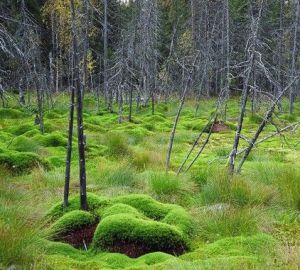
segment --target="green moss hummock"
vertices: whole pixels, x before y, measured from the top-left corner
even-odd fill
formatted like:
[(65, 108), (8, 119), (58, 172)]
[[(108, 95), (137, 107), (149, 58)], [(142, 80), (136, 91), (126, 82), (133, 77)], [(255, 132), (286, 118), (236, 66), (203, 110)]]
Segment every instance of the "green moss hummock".
[[(51, 221), (56, 221), (50, 228), (51, 233), (55, 235), (62, 235), (68, 233), (66, 242), (70, 241), (70, 234), (76, 238), (80, 238), (73, 232), (79, 229), (81, 233), (89, 233), (88, 236), (91, 236), (91, 229), (93, 236), (90, 240), (93, 251), (97, 253), (102, 252), (112, 252), (123, 253), (131, 257), (138, 257), (147, 253), (154, 252), (163, 252), (178, 255), (189, 249), (192, 230), (192, 223), (191, 218), (185, 210), (179, 206), (170, 204), (163, 204), (145, 195), (138, 195), (134, 194), (110, 199), (89, 193), (88, 200), (89, 212), (79, 211), (80, 207), (79, 196), (70, 198), (68, 208), (64, 209), (62, 203), (55, 205), (49, 212), (47, 216)], [(96, 229), (97, 220), (101, 220), (100, 221)], [(94, 224), (93, 228), (86, 226)], [(65, 238), (58, 239), (59, 237), (55, 240), (65, 240)], [(74, 243), (72, 238), (70, 244)], [(75, 247), (79, 242), (77, 240)]]
[(95, 232), (93, 242), (93, 247), (97, 250), (125, 253), (131, 257), (138, 257), (146, 253), (158, 251), (174, 254), (181, 254), (188, 249), (188, 245), (183, 233), (175, 226), (160, 222), (141, 219), (128, 214), (119, 214), (105, 217), (99, 224)]
[(97, 220), (95, 216), (88, 212), (79, 210), (74, 210), (66, 214), (55, 222), (51, 227), (50, 230), (51, 234), (55, 237), (69, 232), (70, 231), (74, 231), (89, 225), (95, 224)]

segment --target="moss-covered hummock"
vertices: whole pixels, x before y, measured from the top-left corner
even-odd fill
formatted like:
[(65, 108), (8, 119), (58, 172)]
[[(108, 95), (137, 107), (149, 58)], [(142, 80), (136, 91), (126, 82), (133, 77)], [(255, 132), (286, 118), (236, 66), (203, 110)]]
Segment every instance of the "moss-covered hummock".
[(105, 251), (123, 253), (132, 257), (138, 257), (147, 253), (159, 251), (178, 255), (189, 249), (190, 239), (192, 231), (192, 225), (191, 218), (184, 209), (177, 205), (165, 204), (160, 203), (148, 196), (142, 195), (128, 195), (110, 199), (89, 193), (88, 198), (89, 212), (84, 212), (80, 211), (79, 197), (74, 197), (69, 200), (69, 207), (64, 209), (62, 203), (55, 205), (49, 212), (47, 216), (51, 220), (56, 222), (51, 226), (51, 232), (55, 234), (59, 234), (73, 231), (94, 223), (95, 225), (96, 220), (100, 220), (94, 235), (92, 243), (93, 250), (97, 253)]
[(77, 230), (86, 226), (94, 224), (96, 221), (96, 217), (90, 213), (85, 211), (77, 210), (75, 210), (65, 214), (64, 216), (59, 219), (52, 225), (50, 230), (52, 235), (55, 237), (69, 232)]
[(0, 152), (0, 165), (4, 166), (6, 168), (14, 174), (24, 173), (28, 172), (33, 168), (39, 165), (41, 165), (45, 168), (49, 168), (49, 164), (46, 161), (41, 158), (36, 154), (27, 152), (20, 152), (8, 150), (5, 150)]
[(0, 118), (17, 119), (24, 117), (24, 113), (23, 113), (20, 111), (16, 109), (8, 108), (1, 108), (0, 111)]
[(129, 214), (118, 214), (104, 218), (99, 224), (96, 230), (93, 241), (93, 247), (98, 250), (124, 253), (132, 257), (138, 257), (144, 254), (152, 252), (160, 251), (177, 255), (182, 253), (189, 248), (183, 233), (177, 227), (165, 223), (137, 218)]
[[(65, 209), (62, 202), (58, 203), (51, 208), (48, 213), (47, 216), (50, 220), (55, 221), (59, 218), (63, 216), (65, 214), (71, 211), (78, 210), (80, 210), (80, 197), (78, 196), (74, 196), (69, 199), (69, 204), (68, 208)], [(87, 193), (87, 198), (88, 202), (89, 212), (94, 213), (100, 210), (101, 209), (111, 205), (111, 203), (109, 199), (104, 197), (100, 197), (96, 195), (91, 193)]]
[(67, 140), (62, 134), (58, 132), (54, 132), (54, 133), (43, 135), (38, 135), (33, 138), (40, 143), (42, 145), (46, 147), (51, 147), (51, 146), (55, 147), (62, 146), (66, 146), (67, 144)]

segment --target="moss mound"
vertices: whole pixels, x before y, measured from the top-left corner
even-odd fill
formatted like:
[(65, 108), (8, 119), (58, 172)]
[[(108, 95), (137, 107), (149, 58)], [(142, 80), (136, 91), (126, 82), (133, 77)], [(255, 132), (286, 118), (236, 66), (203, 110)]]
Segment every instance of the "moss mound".
[(144, 254), (157, 251), (160, 251), (177, 255), (181, 254), (188, 249), (188, 245), (184, 237), (183, 233), (174, 226), (160, 222), (140, 219), (127, 214), (119, 214), (115, 215), (112, 215), (105, 218), (101, 221), (96, 230), (93, 241), (93, 247), (100, 250), (123, 253), (131, 257), (138, 257)]
[(211, 269), (215, 269), (214, 266), (223, 261), (230, 267), (228, 269), (249, 269), (261, 269), (260, 266), (265, 264), (267, 256), (271, 254), (275, 256), (277, 241), (271, 236), (264, 234), (258, 234), (251, 236), (230, 237), (222, 239), (208, 245), (204, 245), (192, 252), (185, 254), (181, 257), (184, 260), (194, 261), (196, 263), (202, 265), (205, 261), (212, 265)]
[(15, 135), (18, 135), (16, 136), (22, 135), (28, 132), (33, 130), (38, 131), (38, 129), (34, 126), (32, 125), (34, 124), (22, 124), (20, 125), (19, 125), (9, 128), (9, 132)]
[(44, 135), (38, 135), (33, 138), (40, 143), (42, 145), (46, 147), (57, 147), (61, 146), (65, 147), (67, 144), (67, 139), (62, 135), (58, 132), (55, 132), (50, 134)]
[(5, 151), (0, 152), (0, 165), (4, 166), (6, 168), (13, 173), (16, 174), (29, 172), (32, 168), (39, 166), (37, 165), (41, 165), (45, 168), (49, 168), (49, 164), (46, 161), (42, 159), (37, 155), (33, 153), (24, 152), (10, 151), (5, 150)]
[(100, 214), (102, 219), (109, 216), (114, 215), (116, 215), (126, 213), (134, 217), (139, 218), (145, 218), (143, 214), (142, 214), (135, 208), (125, 204), (119, 203), (117, 203), (107, 208)]
[[(79, 196), (75, 196), (77, 197), (71, 197), (69, 200), (69, 205), (67, 209), (64, 208), (62, 202), (58, 203), (51, 208), (48, 213), (46, 217), (53, 221), (54, 221), (61, 217), (65, 214), (71, 211), (78, 210), (80, 210), (80, 200)], [(95, 213), (101, 209), (105, 208), (111, 204), (110, 200), (104, 197), (100, 197), (96, 195), (91, 193), (87, 193), (87, 197), (89, 210), (90, 212)]]
[(160, 252), (157, 252), (144, 255), (136, 259), (130, 258), (125, 255), (117, 253), (103, 253), (95, 254), (87, 252), (82, 252), (74, 248), (69, 245), (63, 243), (47, 241), (45, 240), (43, 244), (48, 255), (48, 260), (51, 260), (52, 266), (56, 269), (123, 269), (148, 269), (148, 266), (150, 266), (168, 261), (175, 258), (171, 255)]
[[(55, 221), (50, 229), (54, 235), (58, 234), (60, 236), (67, 232), (70, 236), (70, 231), (73, 232), (87, 226), (92, 225), (98, 220), (100, 220), (98, 226), (90, 229), (96, 229), (93, 238), (92, 245), (94, 252), (104, 251), (122, 253), (132, 257), (138, 257), (147, 253), (154, 252), (163, 252), (178, 255), (189, 249), (190, 239), (192, 232), (192, 223), (191, 218), (184, 209), (177, 205), (165, 204), (156, 201), (149, 196), (141, 195), (130, 195), (117, 197), (113, 199), (102, 197), (89, 193), (88, 196), (89, 213), (80, 211), (80, 204), (79, 197), (74, 197), (69, 200), (69, 207), (64, 209), (62, 203), (56, 204), (49, 212), (47, 216), (50, 220)], [(59, 239), (64, 242), (64, 237)], [(78, 238), (76, 234), (72, 238)]]
[(37, 152), (39, 149), (39, 145), (35, 141), (30, 139), (25, 136), (21, 135), (12, 140), (10, 147), (11, 148), (14, 150), (21, 152)]
[(119, 197), (114, 199), (114, 203), (115, 202), (126, 204), (131, 206), (137, 209), (149, 218), (156, 220), (160, 220), (163, 219), (172, 208), (175, 207), (174, 205), (164, 204), (157, 201), (146, 195), (139, 195), (133, 194), (135, 195), (131, 195), (121, 196)]
[(3, 118), (16, 119), (21, 118), (23, 117), (23, 113), (20, 111), (15, 109), (7, 108), (1, 108), (0, 111), (0, 118), (5, 119)]
[(95, 224), (96, 220), (95, 216), (88, 212), (79, 210), (75, 210), (66, 214), (56, 221), (51, 227), (51, 233), (55, 238), (60, 235), (67, 233), (71, 231), (77, 230), (85, 226)]

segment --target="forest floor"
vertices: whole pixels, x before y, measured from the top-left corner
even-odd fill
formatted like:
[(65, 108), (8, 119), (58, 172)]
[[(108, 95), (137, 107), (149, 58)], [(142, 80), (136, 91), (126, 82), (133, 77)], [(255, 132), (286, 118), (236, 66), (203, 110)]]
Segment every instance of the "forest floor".
[[(84, 116), (86, 143), (87, 190), (91, 193), (110, 198), (130, 194), (146, 194), (160, 202), (180, 205), (192, 216), (194, 231), (189, 252), (177, 257), (159, 252), (133, 259), (121, 254), (102, 252), (96, 254), (90, 251), (79, 250), (65, 244), (59, 244), (46, 240), (45, 217), (51, 207), (63, 199), (64, 176), (68, 119), (68, 96), (56, 96), (53, 110), (45, 108), (45, 134), (41, 135), (34, 121), (35, 116), (30, 106), (20, 108), (12, 98), (8, 109), (0, 109), (0, 269), (15, 266), (19, 269), (179, 269), (190, 270), (207, 269), (300, 269), (300, 129), (290, 130), (267, 140), (257, 146), (247, 160), (240, 175), (229, 177), (226, 170), (227, 157), (230, 153), (235, 133), (234, 129), (239, 111), (239, 99), (231, 99), (228, 105), (227, 116), (224, 129), (222, 123), (217, 126), (206, 149), (188, 172), (176, 176), (176, 172), (198, 134), (206, 125), (214, 109), (215, 100), (202, 101), (195, 116), (195, 102), (188, 101), (181, 115), (176, 134), (169, 173), (165, 174), (165, 162), (169, 138), (177, 107), (177, 102), (157, 103), (155, 115), (151, 115), (151, 108), (141, 108), (139, 112), (134, 111), (133, 122), (124, 121), (118, 125), (118, 115), (102, 111), (97, 114), (95, 100), (88, 94), (85, 99)], [(242, 134), (250, 139), (259, 124), (268, 104), (261, 102), (260, 108), (254, 116), (248, 109)], [(287, 104), (283, 101), (283, 113), (276, 113), (272, 120), (281, 129), (300, 120), (300, 102), (296, 103), (295, 115), (287, 115)], [(71, 196), (79, 196), (77, 141), (75, 128), (70, 190)], [(276, 127), (269, 123), (260, 138), (276, 132)], [(200, 143), (187, 164), (192, 160), (202, 143)], [(241, 140), (241, 149), (247, 145), (247, 141)], [(128, 108), (124, 108), (124, 115), (128, 114)], [(201, 141), (206, 140), (206, 132)]]

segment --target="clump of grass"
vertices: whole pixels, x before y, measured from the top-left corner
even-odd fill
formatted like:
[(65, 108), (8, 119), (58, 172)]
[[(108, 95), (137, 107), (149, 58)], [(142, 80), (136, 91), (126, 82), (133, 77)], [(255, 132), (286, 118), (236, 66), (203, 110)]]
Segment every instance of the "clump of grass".
[(98, 182), (100, 184), (104, 186), (108, 186), (112, 187), (117, 186), (134, 186), (136, 182), (136, 176), (135, 171), (125, 164), (120, 164), (122, 165), (110, 167), (112, 166), (110, 166), (104, 169)]
[(219, 208), (214, 208), (210, 207), (200, 211), (200, 213), (194, 213), (193, 216), (195, 216), (195, 222), (197, 223), (198, 233), (199, 238), (205, 241), (212, 242), (220, 239), (225, 237), (229, 237), (251, 235), (257, 233), (259, 229), (262, 219), (258, 213), (257, 209), (249, 208), (233, 208), (224, 206)]
[(123, 158), (125, 156), (129, 155), (131, 152), (127, 142), (126, 141), (125, 137), (123, 137), (120, 133), (108, 132), (106, 136), (105, 144), (107, 147), (107, 151), (109, 156), (119, 159)]
[(214, 150), (214, 151), (216, 155), (216, 156), (221, 157), (225, 157), (229, 155), (231, 150), (229, 147), (221, 147)]
[(248, 204), (251, 200), (251, 190), (248, 183), (242, 179), (238, 177), (231, 178), (226, 171), (221, 172), (223, 173), (218, 173), (213, 176), (209, 178), (207, 184), (203, 186), (201, 195), (204, 203), (206, 204), (221, 203), (230, 203), (234, 205), (240, 206), (244, 206)]
[(206, 184), (208, 179), (209, 173), (208, 169), (202, 167), (197, 169), (191, 170), (191, 178), (197, 185), (201, 187), (202, 186)]
[[(1, 183), (0, 190), (1, 195), (0, 198), (0, 241), (1, 245), (0, 252), (0, 268), (8, 269), (11, 265), (21, 269), (30, 269), (40, 260), (43, 253), (42, 247), (40, 243), (40, 238), (41, 232), (39, 227), (34, 220), (29, 220), (30, 214), (29, 210), (21, 201), (25, 200), (24, 195), (14, 189), (7, 184)], [(5, 189), (1, 188), (5, 186)]]
[(227, 203), (233, 205), (237, 207), (243, 207), (249, 205), (268, 205), (272, 203), (276, 199), (277, 195), (273, 188), (267, 187), (269, 186), (262, 183), (258, 185), (246, 176), (244, 177), (237, 175), (233, 176), (228, 174), (228, 172), (224, 170), (215, 172), (211, 172), (206, 184), (202, 188), (201, 198), (204, 204)]
[(162, 173), (152, 173), (151, 172), (149, 181), (151, 190), (158, 195), (167, 195), (178, 194), (181, 189), (181, 183), (179, 177), (176, 176), (172, 174)]
[(133, 166), (139, 170), (145, 170), (149, 165), (150, 161), (150, 157), (148, 151), (142, 150), (144, 151), (135, 151), (132, 156), (130, 162)]
[(257, 114), (251, 114), (248, 118), (250, 123), (257, 124), (261, 123), (262, 121), (262, 116), (261, 116)]
[(300, 210), (300, 173), (298, 169), (291, 165), (285, 164), (283, 165), (277, 162), (269, 161), (271, 162), (263, 162), (257, 163), (255, 167), (249, 172), (249, 175), (254, 182), (257, 178), (262, 182), (273, 186), (273, 188), (277, 189), (279, 194), (279, 198), (278, 202), (285, 206)]
[(297, 118), (295, 114), (285, 114), (281, 115), (281, 118), (290, 122), (293, 122), (297, 120)]

